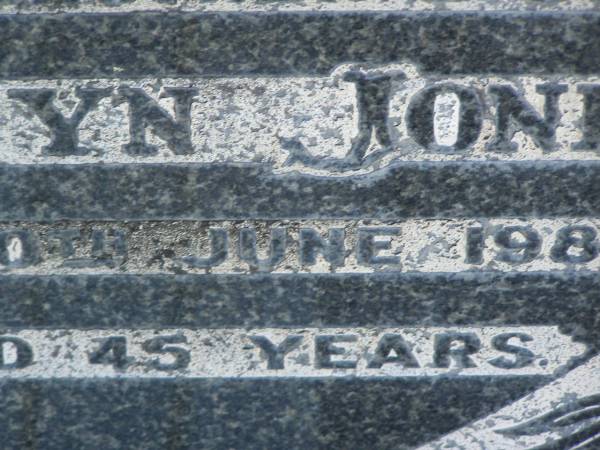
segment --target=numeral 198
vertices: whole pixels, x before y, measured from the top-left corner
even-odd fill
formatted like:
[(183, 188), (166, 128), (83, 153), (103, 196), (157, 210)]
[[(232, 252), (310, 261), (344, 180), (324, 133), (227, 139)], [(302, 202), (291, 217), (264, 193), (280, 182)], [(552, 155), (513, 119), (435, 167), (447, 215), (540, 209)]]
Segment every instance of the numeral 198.
[[(541, 256), (543, 239), (542, 235), (532, 227), (527, 225), (509, 225), (496, 227), (488, 232), (484, 227), (468, 227), (466, 235), (466, 263), (477, 265), (484, 263), (484, 252), (491, 250), (495, 261), (515, 264), (528, 263)], [(567, 264), (583, 264), (594, 260), (598, 255), (600, 245), (597, 239), (597, 232), (595, 228), (587, 225), (570, 225), (558, 229), (551, 238), (553, 240), (548, 255), (552, 261)], [(490, 249), (488, 236), (492, 237), (493, 245)]]

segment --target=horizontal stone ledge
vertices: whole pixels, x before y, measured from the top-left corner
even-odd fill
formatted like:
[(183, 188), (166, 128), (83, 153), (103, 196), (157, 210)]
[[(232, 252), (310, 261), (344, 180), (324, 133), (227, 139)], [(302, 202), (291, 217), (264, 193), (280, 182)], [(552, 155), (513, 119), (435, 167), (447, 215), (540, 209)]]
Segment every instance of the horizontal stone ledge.
[(67, 2), (52, 0), (23, 1), (19, 0), (4, 0), (0, 5), (0, 12), (5, 13), (22, 14), (48, 12), (83, 12), (88, 13), (146, 11), (159, 11), (234, 12), (263, 11), (267, 12), (284, 11), (385, 11), (431, 11), (434, 7), (436, 12), (445, 11), (477, 11), (481, 10), (506, 11), (524, 10), (541, 12), (546, 11), (585, 11), (595, 8), (594, 0), (566, 0), (559, 3), (532, 2), (528, 0), (454, 0), (450, 3), (440, 3), (435, 0), (428, 0), (416, 4), (410, 0), (396, 0), (392, 2), (385, 0), (356, 0), (349, 2), (336, 0), (325, 2), (318, 0), (265, 0), (258, 2), (251, 0), (171, 0), (167, 2), (163, 0), (72, 0)]
[(580, 217), (598, 217), (600, 213), (600, 161), (545, 162), (460, 162), (402, 163), (365, 175), (338, 177), (320, 177), (299, 173), (276, 174), (265, 166), (253, 165), (173, 164), (118, 164), (112, 165), (80, 164), (0, 165), (0, 220), (50, 221), (56, 220), (182, 220), (313, 219), (365, 219), (396, 220), (405, 218)]
[[(445, 378), (432, 383), (430, 379), (342, 380), (337, 379), (187, 380), (130, 379), (126, 380), (3, 380), (0, 384), (0, 408), (4, 411), (2, 441), (6, 448), (24, 448), (34, 440), (37, 446), (46, 450), (62, 450), (70, 448), (89, 448), (91, 442), (102, 442), (102, 449), (142, 448), (146, 450), (182, 449), (191, 447), (181, 443), (182, 436), (195, 448), (272, 449), (288, 448), (321, 450), (358, 448), (398, 449), (400, 445), (414, 448), (507, 405), (544, 384), (549, 379), (535, 376), (500, 378), (488, 377), (463, 379)], [(441, 407), (448, 398), (452, 399), (452, 413)], [(107, 430), (111, 438), (102, 439), (98, 430)]]
[(142, 328), (179, 327), (198, 328), (257, 327), (444, 326), (491, 326), (554, 325), (573, 337), (588, 342), (600, 342), (597, 321), (597, 311), (600, 306), (600, 274), (588, 272), (479, 273), (471, 272), (458, 274), (375, 274), (247, 275), (59, 275), (51, 276), (7, 275), (0, 277), (0, 326), (8, 328)]
[(116, 77), (217, 76), (237, 74), (293, 75), (310, 74), (327, 74), (340, 63), (363, 62), (375, 64), (409, 62), (420, 66), (424, 72), (457, 73), (552, 73), (591, 74), (600, 71), (600, 14), (595, 12), (579, 13), (501, 13), (493, 12), (449, 13), (431, 12), (414, 14), (405, 12), (293, 13), (176, 13), (153, 12), (112, 14), (72, 14), (0, 15), (0, 78), (23, 79)]
[(115, 221), (0, 222), (0, 273), (25, 275), (128, 274), (145, 275), (168, 274), (234, 274), (242, 276), (257, 273), (299, 274), (392, 273), (420, 273), (480, 271), (491, 272), (571, 271), (576, 270), (600, 271), (600, 219), (575, 218), (525, 219), (410, 219), (393, 221), (361, 220), (265, 220), (199, 221), (183, 220)]
[(555, 326), (493, 327), (462, 327), (428, 327), (374, 328), (356, 327), (334, 328), (291, 328), (159, 329), (13, 329), (0, 331), (0, 344), (3, 349), (3, 359), (0, 363), (0, 378), (54, 379), (59, 378), (195, 378), (307, 378), (356, 377), (374, 379), (404, 377), (478, 377), (551, 376), (572, 364), (574, 359), (585, 356), (586, 346), (561, 333)]

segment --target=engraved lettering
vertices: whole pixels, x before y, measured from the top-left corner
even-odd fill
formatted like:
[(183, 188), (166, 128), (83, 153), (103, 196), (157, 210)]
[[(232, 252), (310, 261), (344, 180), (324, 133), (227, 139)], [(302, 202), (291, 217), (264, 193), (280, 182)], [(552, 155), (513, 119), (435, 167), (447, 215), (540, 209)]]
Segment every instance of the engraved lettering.
[[(451, 83), (443, 83), (424, 88), (413, 96), (409, 104), (406, 115), (407, 128), (411, 136), (417, 143), (431, 151), (449, 152), (467, 149), (477, 140), (481, 129), (483, 117), (481, 101), (477, 92), (472, 88)], [(438, 96), (450, 93), (455, 94), (460, 102), (457, 138), (453, 145), (441, 145), (437, 143), (435, 138), (434, 119), (435, 101)]]
[(129, 155), (138, 156), (148, 156), (157, 154), (158, 150), (156, 146), (151, 145), (146, 142), (146, 129), (149, 125), (157, 135), (166, 142), (170, 150), (177, 155), (193, 154), (191, 138), (191, 107), (194, 97), (199, 91), (194, 88), (182, 88), (168, 87), (163, 90), (162, 96), (172, 97), (175, 102), (175, 112), (174, 119), (149, 96), (140, 88), (134, 88), (122, 86), (117, 89), (119, 95), (115, 100), (116, 106), (127, 100), (129, 106), (129, 119), (130, 143), (123, 145), (123, 151)]
[[(63, 262), (63, 266), (77, 268), (106, 266), (107, 267), (115, 267), (123, 262), (127, 254), (127, 245), (124, 231), (116, 229), (111, 229), (108, 231), (101, 229), (93, 229), (91, 232), (91, 257), (67, 258), (75, 253), (73, 246), (73, 240), (79, 240), (81, 236), (78, 230), (61, 230), (67, 232), (64, 235), (65, 239), (64, 243), (66, 251), (70, 255), (62, 255), (68, 259)], [(75, 231), (70, 234), (69, 231)]]
[(40, 263), (40, 252), (38, 240), (34, 233), (27, 230), (9, 230), (5, 231), (0, 231), (0, 264), (9, 268), (28, 267)]
[(536, 86), (536, 91), (545, 96), (544, 117), (542, 118), (528, 102), (512, 87), (508, 85), (491, 85), (488, 90), (494, 100), (496, 108), (496, 134), (492, 141), (486, 145), (486, 150), (500, 152), (513, 152), (517, 150), (518, 144), (511, 141), (515, 133), (520, 130), (531, 136), (535, 143), (546, 152), (555, 150), (555, 131), (560, 118), (560, 113), (558, 107), (558, 100), (560, 95), (567, 91), (567, 86), (562, 84), (545, 84)]
[(65, 259), (70, 258), (75, 255), (74, 241), (80, 239), (81, 234), (80, 230), (71, 228), (67, 229), (58, 229), (50, 230), (48, 234), (49, 244), (49, 252), (52, 253), (58, 252), (61, 257)]
[(434, 363), (437, 368), (450, 367), (452, 360), (458, 368), (465, 368), (476, 367), (476, 363), (468, 356), (478, 352), (481, 348), (481, 344), (478, 336), (474, 333), (449, 332), (439, 334), (435, 336), (434, 347)]
[(228, 239), (227, 230), (220, 228), (211, 228), (209, 231), (211, 251), (210, 257), (186, 256), (180, 259), (191, 267), (198, 268), (210, 268), (220, 264), (226, 260), (228, 252)]
[(481, 227), (470, 227), (467, 229), (466, 240), (466, 257), (465, 261), (470, 264), (483, 264), (483, 252), (485, 245), (485, 240), (484, 229)]
[(343, 355), (346, 353), (346, 349), (342, 347), (334, 345), (336, 343), (352, 343), (357, 341), (357, 335), (319, 335), (315, 337), (315, 364), (317, 368), (344, 369), (351, 369), (357, 367), (357, 361), (345, 360), (333, 360), (331, 356), (339, 355)]
[(99, 348), (89, 354), (89, 364), (99, 364), (112, 365), (114, 368), (119, 369), (126, 367), (129, 362), (129, 358), (127, 356), (127, 342), (125, 336), (111, 336), (111, 337), (99, 339), (94, 339), (94, 341), (100, 342)]
[[(505, 226), (495, 233), (494, 239), (496, 244), (501, 247), (497, 255), (497, 259), (504, 262), (515, 263), (523, 263), (532, 261), (539, 255), (542, 241), (540, 235), (536, 231), (529, 227), (519, 226)], [(522, 237), (519, 241), (515, 235)]]
[(511, 332), (513, 333), (504, 333), (494, 336), (491, 341), (493, 348), (503, 352), (509, 353), (514, 355), (514, 360), (501, 356), (488, 361), (493, 366), (505, 369), (512, 369), (525, 367), (529, 365), (534, 361), (535, 357), (534, 353), (529, 349), (510, 344), (509, 341), (514, 338), (518, 338), (522, 342), (529, 342), (533, 340), (531, 336), (525, 333)]
[(127, 246), (125, 232), (121, 230), (113, 229), (107, 231), (98, 229), (94, 229), (91, 236), (92, 242), (92, 248), (91, 250), (92, 256), (100, 260), (106, 261), (110, 264), (115, 256), (123, 258), (127, 256)]
[[(30, 344), (24, 340), (20, 338), (12, 336), (0, 336), (0, 370), (15, 369), (20, 369), (28, 366), (33, 363), (33, 350)], [(7, 358), (8, 348), (11, 347), (14, 355), (11, 359)]]
[(390, 250), (392, 247), (389, 239), (383, 240), (376, 238), (385, 236), (389, 237), (399, 235), (400, 229), (393, 227), (379, 227), (377, 228), (359, 228), (358, 232), (357, 255), (357, 260), (360, 264), (371, 265), (381, 265), (388, 264), (390, 265), (399, 264), (400, 260), (399, 256), (390, 255), (386, 256), (378, 254), (382, 250)]
[(89, 153), (91, 149), (79, 146), (78, 127), (89, 111), (95, 107), (101, 99), (109, 95), (112, 89), (84, 88), (76, 88), (76, 94), (80, 100), (70, 118), (66, 118), (53, 104), (57, 92), (53, 89), (10, 89), (6, 92), (9, 98), (20, 100), (28, 106), (51, 131), (51, 143), (42, 149), (42, 154), (53, 156), (84, 155)]
[(169, 355), (175, 360), (171, 363), (160, 362), (160, 359), (153, 359), (147, 364), (152, 368), (156, 370), (164, 371), (184, 369), (189, 365), (191, 360), (190, 351), (180, 346), (168, 345), (166, 344), (186, 344), (187, 340), (185, 336), (176, 334), (174, 335), (158, 336), (143, 342), (142, 349), (148, 353), (165, 355)]
[(250, 340), (262, 350), (267, 357), (267, 369), (272, 370), (277, 370), (284, 369), (284, 360), (286, 355), (293, 350), (299, 347), (302, 342), (303, 338), (301, 335), (289, 335), (277, 346), (266, 337), (256, 335), (258, 336), (249, 336)]
[(269, 258), (258, 258), (256, 244), (256, 230), (249, 228), (244, 228), (240, 230), (239, 239), (239, 251), (240, 259), (248, 263), (254, 269), (261, 271), (270, 271), (285, 258), (286, 244), (286, 229), (279, 227), (271, 229)]
[[(297, 140), (282, 140), (282, 145), (289, 152), (289, 156), (284, 165), (290, 165), (297, 161), (306, 166), (324, 169), (354, 169), (367, 166), (376, 161), (393, 150), (389, 121), (389, 107), (392, 85), (392, 81), (407, 79), (402, 71), (376, 71), (350, 70), (343, 76), (344, 80), (355, 83), (357, 98), (358, 132), (352, 140), (351, 146), (344, 158), (337, 158), (314, 156)], [(374, 137), (381, 148), (367, 155), (366, 154)]]
[(596, 151), (600, 150), (600, 85), (596, 84), (581, 84), (577, 86), (577, 92), (583, 94), (583, 108), (582, 127), (583, 137), (579, 142), (572, 144), (572, 150), (591, 151)]
[[(374, 135), (379, 145), (388, 149), (391, 145), (390, 131), (388, 122), (391, 85), (392, 75), (384, 73), (367, 74), (360, 71), (350, 71), (343, 76), (345, 80), (355, 83), (357, 95), (358, 127), (358, 133), (353, 140), (350, 151), (346, 158), (350, 165), (362, 165), (364, 157)], [(395, 76), (404, 79), (404, 74)]]
[(27, 230), (9, 230), (5, 231), (0, 231), (0, 264), (9, 268), (19, 268), (31, 266), (39, 263), (41, 259), (39, 245), (37, 237), (31, 232)]
[[(423, 327), (399, 328), (330, 328), (326, 335), (321, 328), (304, 328), (252, 329), (237, 328), (139, 329), (131, 328), (114, 330), (98, 329), (51, 329), (5, 330), (5, 335), (0, 338), (0, 370), (27, 366), (27, 375), (42, 378), (118, 377), (123, 375), (137, 377), (219, 378), (224, 377), (246, 378), (275, 377), (319, 377), (342, 376), (369, 378), (382, 377), (434, 377), (445, 374), (462, 375), (504, 376), (551, 375), (587, 350), (585, 345), (560, 332), (556, 326), (488, 327)], [(2, 372), (0, 378), (20, 377), (21, 373)], [(34, 351), (37, 360), (32, 364)], [(470, 369), (463, 373), (460, 368)]]
[(321, 253), (327, 262), (333, 267), (339, 267), (344, 265), (345, 257), (345, 248), (344, 246), (345, 232), (343, 228), (331, 228), (328, 232), (328, 239), (321, 237), (317, 230), (310, 228), (301, 228), (299, 236), (300, 243), (299, 256), (301, 265), (312, 265), (316, 264), (316, 260), (317, 252)]
[[(553, 260), (566, 263), (583, 263), (588, 262), (594, 259), (598, 256), (598, 244), (595, 240), (597, 233), (594, 228), (587, 226), (568, 226), (560, 229), (557, 233), (556, 240), (551, 250), (551, 256)], [(573, 247), (581, 250), (576, 253), (572, 252)]]
[[(419, 367), (419, 363), (415, 357), (410, 346), (400, 334), (384, 334), (378, 343), (374, 356), (368, 364), (367, 368), (381, 368), (384, 364), (391, 363), (401, 364), (403, 367), (410, 368), (414, 368)], [(393, 351), (397, 356), (389, 356)]]

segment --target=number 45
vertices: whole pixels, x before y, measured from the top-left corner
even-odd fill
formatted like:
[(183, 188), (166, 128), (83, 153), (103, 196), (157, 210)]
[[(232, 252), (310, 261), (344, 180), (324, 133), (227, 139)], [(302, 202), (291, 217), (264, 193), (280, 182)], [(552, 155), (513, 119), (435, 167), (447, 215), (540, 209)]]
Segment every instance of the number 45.
[[(146, 364), (152, 369), (164, 371), (176, 370), (186, 368), (190, 362), (190, 351), (185, 348), (170, 344), (183, 344), (187, 343), (187, 338), (179, 334), (174, 335), (158, 336), (144, 341), (141, 345), (142, 349), (148, 354), (171, 355), (173, 362), (167, 363), (161, 361), (159, 357), (150, 359)], [(105, 338), (95, 339), (93, 340), (99, 343), (99, 347), (88, 355), (90, 364), (100, 364), (111, 365), (117, 369), (124, 369), (135, 360), (127, 355), (127, 338), (124, 336), (110, 336)]]

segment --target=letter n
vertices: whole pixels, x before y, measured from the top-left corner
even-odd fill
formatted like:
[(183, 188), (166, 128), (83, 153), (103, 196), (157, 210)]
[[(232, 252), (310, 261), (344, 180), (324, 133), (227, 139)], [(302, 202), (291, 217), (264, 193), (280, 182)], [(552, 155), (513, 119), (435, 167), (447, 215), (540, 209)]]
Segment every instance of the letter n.
[(121, 97), (117, 100), (117, 104), (127, 100), (129, 107), (129, 118), (130, 142), (123, 146), (123, 151), (128, 154), (136, 156), (146, 156), (155, 155), (158, 151), (156, 146), (146, 143), (146, 128), (150, 127), (159, 138), (165, 141), (170, 150), (175, 154), (180, 155), (191, 154), (193, 150), (191, 140), (191, 107), (194, 97), (198, 91), (194, 88), (181, 88), (171, 87), (165, 88), (161, 96), (173, 97), (175, 104), (175, 111), (174, 118), (140, 88), (134, 88), (122, 86), (117, 90)]
[(559, 95), (567, 91), (567, 86), (559, 84), (544, 84), (536, 86), (536, 92), (545, 96), (544, 117), (540, 116), (532, 106), (515, 89), (508, 85), (491, 85), (488, 90), (494, 99), (497, 111), (496, 116), (496, 134), (491, 142), (486, 145), (486, 151), (513, 152), (517, 150), (518, 144), (511, 141), (516, 131), (522, 131), (531, 136), (534, 141), (545, 153), (555, 149), (555, 131), (560, 119), (560, 112), (558, 106)]

